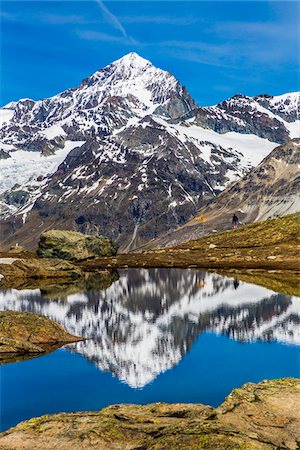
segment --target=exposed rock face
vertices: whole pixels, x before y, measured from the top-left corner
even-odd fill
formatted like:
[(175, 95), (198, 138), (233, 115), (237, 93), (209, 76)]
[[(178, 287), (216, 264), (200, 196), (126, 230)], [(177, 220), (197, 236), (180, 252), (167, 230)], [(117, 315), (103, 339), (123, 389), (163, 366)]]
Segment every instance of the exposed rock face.
[(61, 230), (51, 230), (41, 234), (38, 249), (38, 255), (43, 258), (56, 258), (73, 261), (102, 256), (114, 256), (117, 251), (117, 245), (107, 238), (103, 236), (86, 235), (78, 232)]
[(249, 383), (231, 393), (218, 409), (203, 405), (183, 404), (171, 405), (160, 403), (145, 406), (131, 405), (113, 405), (98, 412), (64, 413), (44, 416), (23, 422), (3, 433), (0, 438), (0, 445), (7, 450), (23, 450), (52, 449), (69, 450), (96, 449), (100, 450), (135, 449), (168, 449), (172, 448), (187, 449), (202, 449), (213, 450), (220, 449), (275, 450), (279, 448), (297, 450), (300, 439), (300, 381), (296, 379), (278, 379), (280, 380), (264, 381), (258, 384)]
[(31, 313), (25, 312), (1, 311), (0, 314), (0, 362), (9, 362), (12, 355), (16, 355), (30, 353), (42, 353), (50, 349), (51, 346), (55, 346), (82, 340), (82, 339), (67, 333), (65, 329), (59, 324), (46, 317)]
[(300, 127), (300, 123), (298, 126), (298, 132), (294, 136), (294, 128), (290, 126), (291, 122), (298, 121), (300, 114), (300, 100), (298, 91), (297, 92), (275, 97), (268, 95), (264, 95), (253, 97), (239, 94), (212, 107), (199, 108), (187, 115), (192, 123), (210, 128), (220, 133), (225, 133), (231, 131), (240, 133), (253, 134), (269, 140), (273, 142), (284, 143), (293, 137), (299, 137)]
[[(200, 237), (204, 234), (225, 230), (231, 227), (231, 219), (234, 213), (238, 215), (241, 225), (293, 213), (300, 210), (300, 180), (299, 175), (300, 153), (300, 139), (294, 139), (286, 144), (277, 147), (255, 168), (249, 172), (246, 176), (229, 187), (211, 202), (200, 208), (195, 218), (189, 221), (182, 227), (163, 236), (156, 242), (151, 243), (151, 245), (160, 247), (176, 245), (183, 242)], [(203, 226), (198, 220), (198, 216), (204, 216), (206, 220)]]
[(2, 149), (0, 149), (0, 160), (3, 159), (8, 159), (10, 157), (9, 153), (5, 151)]
[[(204, 200), (211, 198), (212, 192), (219, 193), (223, 185), (229, 182), (228, 173), (243, 172), (240, 165), (241, 155), (233, 151), (229, 152), (222, 147), (204, 143), (219, 169), (217, 173), (214, 166), (204, 160), (199, 148), (192, 140), (184, 142), (177, 137), (168, 133), (164, 127), (150, 118), (146, 119), (113, 137), (107, 138), (101, 142), (95, 141), (84, 145), (85, 153), (75, 150), (71, 152), (47, 186), (46, 190), (39, 198), (33, 208), (28, 221), (20, 231), (19, 239), (15, 234), (15, 239), (22, 241), (22, 235), (31, 233), (31, 241), (35, 240), (37, 235), (35, 225), (46, 227), (54, 221), (60, 228), (74, 228), (83, 233), (107, 233), (120, 244), (122, 250), (129, 249), (138, 244), (156, 237), (170, 228), (184, 223)], [(69, 204), (77, 206), (70, 208)]]

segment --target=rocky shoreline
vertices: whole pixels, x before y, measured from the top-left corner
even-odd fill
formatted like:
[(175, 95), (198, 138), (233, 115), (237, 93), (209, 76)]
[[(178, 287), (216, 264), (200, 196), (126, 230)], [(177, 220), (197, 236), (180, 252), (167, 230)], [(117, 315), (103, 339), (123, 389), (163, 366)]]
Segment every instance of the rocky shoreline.
[[(45, 233), (41, 240), (43, 253), (51, 257), (38, 257), (36, 253), (28, 252), (16, 246), (9, 252), (0, 252), (0, 286), (8, 288), (17, 287), (47, 285), (58, 283), (66, 285), (84, 285), (86, 278), (93, 274), (105, 279), (110, 278), (114, 269), (129, 268), (197, 268), (235, 276), (241, 280), (253, 282), (280, 292), (292, 295), (300, 295), (300, 286), (298, 280), (300, 272), (299, 256), (300, 252), (299, 237), (299, 214), (294, 214), (286, 217), (253, 224), (239, 229), (208, 236), (182, 244), (176, 247), (151, 250), (144, 250), (140, 253), (116, 254), (116, 246), (105, 238), (83, 235), (79, 238), (76, 233), (57, 230)], [(79, 244), (76, 248), (76, 238)], [(66, 258), (60, 260), (58, 256)]]
[(66, 344), (80, 341), (84, 338), (72, 335), (65, 330), (60, 324), (46, 317), (37, 314), (26, 312), (0, 311), (0, 364), (8, 363), (26, 359), (53, 351)]
[(291, 378), (274, 380), (266, 380), (257, 384), (249, 383), (232, 391), (222, 404), (217, 408), (200, 404), (171, 404), (159, 403), (142, 406), (138, 405), (113, 405), (100, 411), (53, 414), (27, 420), (0, 434), (0, 448), (7, 450), (49, 450), (54, 448), (60, 450), (87, 450), (91, 449), (104, 450), (146, 450), (150, 449), (213, 450), (259, 450), (298, 449), (300, 442), (300, 380)]
[(162, 263), (159, 259), (136, 257), (131, 255), (121, 255), (117, 257), (85, 262), (80, 262), (75, 265), (62, 260), (51, 260), (45, 261), (39, 258), (25, 259), (17, 259), (11, 264), (1, 264), (0, 258), (0, 273), (4, 274), (0, 281), (0, 287), (7, 289), (43, 289), (49, 298), (59, 292), (66, 295), (92, 289), (102, 289), (110, 286), (118, 277), (117, 269), (140, 268), (182, 268), (201, 269), (247, 282), (259, 285), (283, 294), (300, 296), (299, 270), (274, 269), (272, 265), (265, 269), (254, 267), (238, 267), (225, 264), (216, 266), (208, 264), (204, 266), (195, 264), (184, 265), (182, 261), (177, 261), (164, 259)]

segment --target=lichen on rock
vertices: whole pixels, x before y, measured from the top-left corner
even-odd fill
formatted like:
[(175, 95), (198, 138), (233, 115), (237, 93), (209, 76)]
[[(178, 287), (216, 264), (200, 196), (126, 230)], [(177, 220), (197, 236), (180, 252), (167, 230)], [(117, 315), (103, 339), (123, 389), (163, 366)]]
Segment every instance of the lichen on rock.
[(85, 235), (85, 234), (73, 231), (59, 230), (50, 230), (41, 234), (37, 252), (41, 258), (58, 258), (71, 261), (80, 260), (102, 256), (112, 256), (116, 255), (118, 247), (113, 241), (108, 238), (103, 236)]
[(26, 312), (0, 311), (0, 362), (10, 362), (12, 354), (17, 355), (31, 353), (42, 353), (50, 350), (52, 345), (58, 347), (65, 344), (82, 340), (82, 338), (69, 334), (61, 325), (47, 317), (32, 313)]

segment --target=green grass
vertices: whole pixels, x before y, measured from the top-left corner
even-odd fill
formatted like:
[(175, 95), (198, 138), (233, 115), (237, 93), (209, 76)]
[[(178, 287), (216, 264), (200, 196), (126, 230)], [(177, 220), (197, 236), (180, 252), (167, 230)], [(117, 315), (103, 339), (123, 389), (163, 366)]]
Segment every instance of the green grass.
[(289, 244), (300, 244), (300, 213), (295, 213), (281, 218), (271, 219), (261, 222), (254, 223), (240, 228), (236, 230), (227, 231), (198, 239), (189, 241), (183, 244), (177, 246), (174, 248), (200, 248), (205, 247), (210, 244), (214, 244), (221, 248), (234, 248), (261, 247), (288, 243)]

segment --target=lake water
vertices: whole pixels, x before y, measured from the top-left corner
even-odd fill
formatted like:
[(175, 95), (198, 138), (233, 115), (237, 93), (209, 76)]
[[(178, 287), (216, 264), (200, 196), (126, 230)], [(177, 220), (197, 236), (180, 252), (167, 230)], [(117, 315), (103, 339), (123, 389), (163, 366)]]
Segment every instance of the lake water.
[(90, 338), (83, 342), (69, 345), (45, 356), (2, 366), (0, 378), (1, 394), (1, 430), (6, 429), (23, 420), (44, 414), (66, 411), (97, 410), (114, 403), (189, 402), (218, 406), (234, 387), (238, 387), (247, 382), (258, 382), (266, 378), (299, 377), (300, 324), (300, 298), (277, 293), (259, 286), (192, 269), (130, 269), (116, 271), (109, 280), (95, 276), (87, 282), (85, 288), (79, 286), (65, 287), (54, 286), (43, 289), (0, 291), (0, 310), (28, 311), (43, 314), (61, 323), (70, 333)]

